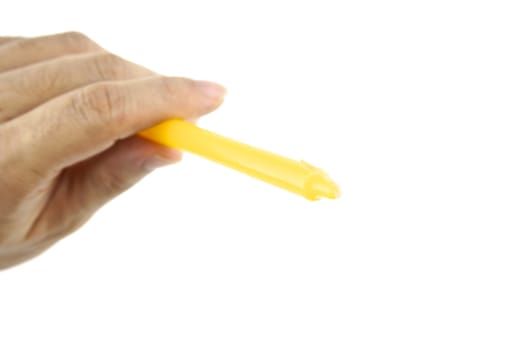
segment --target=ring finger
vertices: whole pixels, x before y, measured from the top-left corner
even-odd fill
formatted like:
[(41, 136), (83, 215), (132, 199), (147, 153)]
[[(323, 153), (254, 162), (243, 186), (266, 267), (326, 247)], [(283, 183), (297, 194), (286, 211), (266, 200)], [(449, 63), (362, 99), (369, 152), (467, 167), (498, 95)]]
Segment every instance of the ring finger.
[(19, 37), (0, 37), (0, 45), (5, 44), (12, 41), (18, 40), (22, 39)]
[(0, 72), (4, 72), (9, 70), (18, 68), (39, 62), (67, 55), (90, 52), (104, 51), (105, 50), (83, 34), (75, 32), (70, 32), (61, 34), (11, 41), (7, 37), (8, 43), (0, 46)]

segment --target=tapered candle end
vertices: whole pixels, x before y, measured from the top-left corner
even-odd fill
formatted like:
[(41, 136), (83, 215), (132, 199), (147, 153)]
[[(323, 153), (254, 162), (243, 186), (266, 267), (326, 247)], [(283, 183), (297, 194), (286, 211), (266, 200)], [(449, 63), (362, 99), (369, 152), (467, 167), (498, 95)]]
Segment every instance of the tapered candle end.
[(312, 184), (312, 190), (317, 198), (322, 197), (333, 199), (337, 199), (340, 195), (340, 190), (338, 185), (326, 176), (327, 177), (320, 177), (315, 179)]

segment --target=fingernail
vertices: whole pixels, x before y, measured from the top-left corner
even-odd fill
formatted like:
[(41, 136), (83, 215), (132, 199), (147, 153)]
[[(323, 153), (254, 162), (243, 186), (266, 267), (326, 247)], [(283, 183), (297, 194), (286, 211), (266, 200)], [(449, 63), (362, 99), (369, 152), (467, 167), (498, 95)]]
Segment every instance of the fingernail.
[(167, 166), (175, 163), (180, 159), (170, 159), (155, 155), (151, 157), (146, 159), (143, 164), (144, 169), (149, 172), (161, 167)]
[(226, 93), (226, 88), (219, 84), (213, 82), (205, 81), (196, 81), (197, 88), (207, 97), (214, 100), (220, 99), (224, 97)]

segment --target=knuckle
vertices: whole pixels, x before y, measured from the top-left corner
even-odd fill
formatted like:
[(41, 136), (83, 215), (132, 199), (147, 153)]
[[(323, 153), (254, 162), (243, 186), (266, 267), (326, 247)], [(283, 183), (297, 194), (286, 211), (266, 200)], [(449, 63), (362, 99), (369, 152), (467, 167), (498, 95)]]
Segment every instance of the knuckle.
[(92, 41), (88, 36), (83, 33), (76, 31), (69, 31), (61, 34), (61, 36), (62, 40), (67, 41), (74, 43), (78, 43), (82, 44), (91, 43)]
[(97, 83), (83, 89), (81, 89), (75, 94), (74, 94), (71, 102), (74, 113), (79, 117), (83, 119), (88, 119), (89, 125), (94, 121), (98, 121), (106, 123), (119, 117), (119, 111), (123, 110), (122, 106), (125, 100), (121, 91), (113, 85), (105, 83)]
[(100, 78), (104, 79), (115, 80), (124, 78), (129, 77), (131, 69), (129, 63), (120, 57), (114, 54), (110, 53), (103, 53), (97, 55), (93, 57), (93, 62), (92, 62), (95, 72)]
[(98, 45), (86, 35), (80, 32), (75, 31), (71, 31), (60, 34), (59, 38), (64, 46), (71, 49), (75, 51), (81, 51), (79, 52), (94, 50), (92, 49), (98, 48)]
[(18, 74), (16, 79), (11, 80), (13, 91), (16, 92), (19, 98), (30, 96), (32, 98), (27, 98), (27, 102), (31, 99), (41, 99), (45, 96), (44, 92), (47, 90), (54, 90), (62, 87), (66, 79), (65, 75), (57, 74), (57, 71), (50, 66), (44, 65), (36, 66)]
[(25, 50), (26, 48), (30, 48), (36, 45), (36, 39), (30, 39), (26, 38), (24, 39), (16, 40), (13, 42), (9, 44), (9, 46), (11, 49), (20, 50)]

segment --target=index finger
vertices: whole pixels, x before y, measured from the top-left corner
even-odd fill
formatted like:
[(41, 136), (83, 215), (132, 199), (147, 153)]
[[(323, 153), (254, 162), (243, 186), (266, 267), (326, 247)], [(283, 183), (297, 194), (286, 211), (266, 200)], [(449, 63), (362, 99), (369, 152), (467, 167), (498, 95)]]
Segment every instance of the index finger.
[[(17, 164), (17, 168), (21, 168), (43, 177), (56, 175), (60, 170), (97, 154), (110, 147), (118, 140), (129, 136), (169, 118), (195, 118), (211, 112), (221, 104), (225, 91), (223, 87), (215, 83), (195, 81), (181, 78), (154, 77), (121, 82), (107, 82), (95, 84), (69, 93), (47, 103), (5, 124), (0, 127), (0, 139), (4, 139), (8, 153), (3, 158)], [(5, 169), (14, 168), (8, 164)]]

